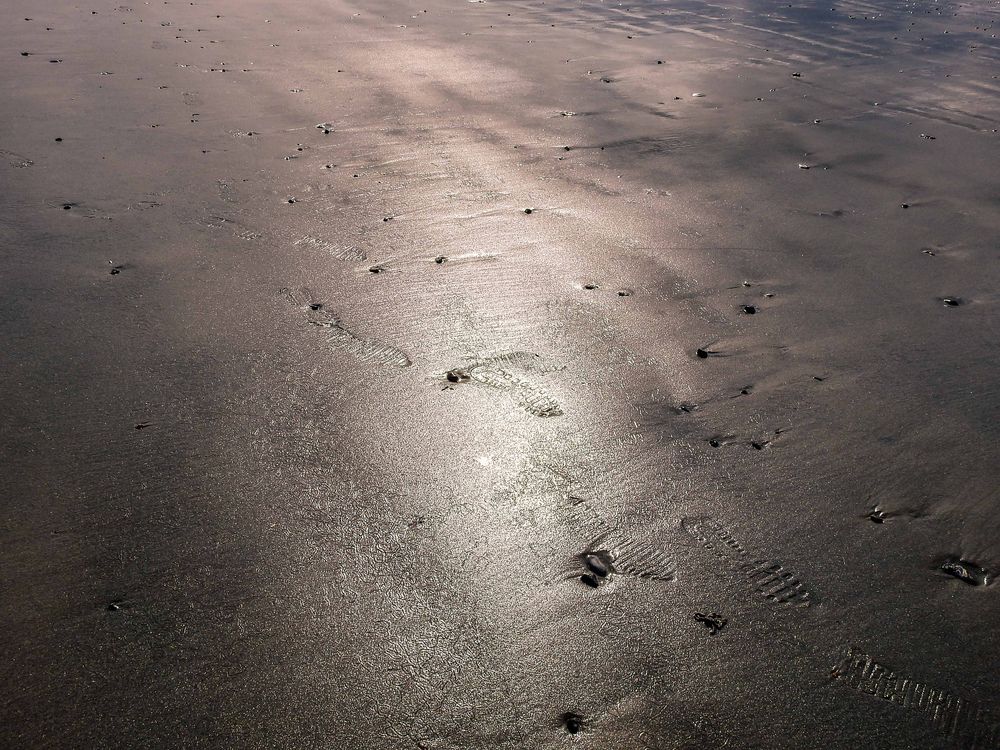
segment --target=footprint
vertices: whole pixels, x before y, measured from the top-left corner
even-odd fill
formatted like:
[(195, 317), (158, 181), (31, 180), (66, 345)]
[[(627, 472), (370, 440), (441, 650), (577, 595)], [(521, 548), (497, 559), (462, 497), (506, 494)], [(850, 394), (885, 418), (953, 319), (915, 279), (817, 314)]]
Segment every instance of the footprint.
[(874, 660), (872, 656), (854, 648), (849, 648), (843, 660), (831, 669), (831, 676), (856, 690), (895, 704), (922, 715), (929, 720), (938, 731), (955, 740), (957, 745), (969, 750), (1000, 747), (1000, 724), (995, 711), (946, 691), (897, 673)]
[(807, 607), (815, 602), (815, 594), (779, 561), (767, 558), (753, 559), (742, 545), (717, 521), (709, 517), (683, 518), (681, 522), (682, 529), (732, 569), (735, 575), (747, 584), (759, 595), (775, 603)]
[(639, 578), (668, 582), (676, 581), (676, 564), (671, 554), (660, 546), (649, 540), (638, 538), (626, 532), (615, 529), (611, 529), (594, 540), (585, 554), (584, 561), (592, 571), (597, 567), (603, 566), (608, 572)]
[(676, 581), (676, 564), (671, 554), (653, 541), (637, 537), (632, 533), (618, 529), (610, 524), (597, 512), (589, 501), (576, 495), (565, 495), (566, 508), (581, 526), (584, 533), (594, 535), (587, 548), (576, 557), (586, 569), (585, 573), (599, 583), (615, 575), (620, 575), (669, 582)]
[(326, 341), (334, 347), (345, 351), (362, 361), (384, 366), (409, 367), (412, 363), (409, 357), (401, 350), (393, 346), (371, 339), (362, 338), (343, 327), (338, 321), (333, 320), (319, 325), (329, 331)]
[(529, 413), (539, 417), (553, 417), (562, 416), (564, 412), (559, 402), (540, 387), (506, 369), (493, 365), (485, 364), (470, 368), (468, 372), (471, 379), (479, 384), (506, 392), (523, 409)]
[(488, 353), (484, 351), (469, 359), (479, 364), (489, 364), (520, 368), (527, 371), (546, 373), (556, 372), (565, 370), (566, 366), (552, 358), (530, 351), (515, 350), (511, 351), (493, 352)]
[(688, 534), (696, 539), (706, 548), (718, 555), (722, 555), (739, 560), (747, 557), (747, 552), (737, 540), (723, 527), (711, 518), (687, 518), (682, 520), (681, 526)]
[(745, 576), (746, 580), (756, 590), (758, 594), (778, 604), (789, 604), (806, 607), (811, 605), (813, 600), (811, 592), (807, 590), (794, 574), (784, 568), (780, 562), (772, 560), (761, 560), (741, 566), (741, 571)]
[(361, 361), (368, 362), (381, 366), (408, 367), (413, 363), (405, 352), (389, 344), (357, 335), (343, 326), (337, 319), (324, 310), (324, 305), (316, 299), (310, 290), (304, 288), (298, 292), (283, 287), (281, 292), (287, 299), (301, 308), (310, 324), (327, 331), (326, 341), (334, 348), (345, 351)]
[(561, 369), (561, 366), (544, 357), (530, 352), (515, 351), (469, 357), (473, 361), (469, 366), (450, 369), (445, 376), (448, 382), (454, 384), (471, 382), (506, 393), (518, 406), (534, 416), (543, 417), (563, 416), (564, 411), (560, 403), (540, 386), (512, 371), (519, 369), (523, 371), (550, 372)]
[(345, 247), (311, 235), (305, 235), (293, 241), (293, 245), (297, 247), (304, 247), (324, 253), (337, 260), (354, 261), (365, 261), (368, 257), (364, 251), (356, 247)]

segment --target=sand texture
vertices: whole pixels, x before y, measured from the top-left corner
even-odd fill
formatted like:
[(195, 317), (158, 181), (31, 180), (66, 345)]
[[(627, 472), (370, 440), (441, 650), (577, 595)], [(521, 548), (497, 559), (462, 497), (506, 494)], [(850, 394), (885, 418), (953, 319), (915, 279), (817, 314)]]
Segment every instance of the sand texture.
[(1000, 748), (1000, 387), (1000, 9), (996, 1), (803, 3), (557, 0), (297, 0), (2, 1), (0, 20), (0, 748), (270, 748), (341, 750), (927, 750)]

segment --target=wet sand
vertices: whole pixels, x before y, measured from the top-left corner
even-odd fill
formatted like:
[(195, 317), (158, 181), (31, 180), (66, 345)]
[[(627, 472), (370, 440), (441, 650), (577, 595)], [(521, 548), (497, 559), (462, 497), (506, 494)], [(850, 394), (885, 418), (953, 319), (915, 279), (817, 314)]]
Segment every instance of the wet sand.
[(1000, 570), (1000, 187), (1000, 49), (996, 3), (708, 4), (429, 0), (425, 5), (329, 0), (72, 5), (11, 0), (0, 7), (0, 189), (0, 385), (2, 681), (0, 747), (520, 748), (1000, 748), (1000, 607), (993, 578)]

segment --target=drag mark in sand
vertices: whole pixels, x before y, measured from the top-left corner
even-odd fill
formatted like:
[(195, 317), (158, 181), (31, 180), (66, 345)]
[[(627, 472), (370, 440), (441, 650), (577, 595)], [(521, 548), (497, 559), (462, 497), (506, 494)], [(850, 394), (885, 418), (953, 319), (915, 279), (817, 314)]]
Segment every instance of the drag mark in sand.
[(316, 300), (315, 296), (306, 288), (297, 293), (285, 287), (282, 292), (286, 298), (302, 308), (306, 314), (308, 323), (328, 331), (326, 340), (333, 348), (344, 351), (361, 361), (383, 366), (390, 366), (402, 368), (410, 366), (412, 362), (406, 353), (395, 347), (377, 340), (360, 336), (347, 329), (335, 318), (324, 311), (324, 305)]
[(804, 607), (810, 606), (814, 601), (814, 594), (791, 572), (784, 568), (781, 562), (768, 559), (752, 559), (743, 546), (718, 522), (709, 517), (683, 519), (681, 525), (684, 530), (720, 559), (736, 569), (739, 575), (760, 595), (773, 602)]
[(847, 683), (852, 688), (919, 713), (930, 719), (936, 729), (957, 741), (958, 745), (966, 750), (984, 750), (1000, 748), (1000, 719), (989, 709), (943, 690), (900, 675), (874, 661), (873, 657), (854, 648), (849, 648), (845, 657), (832, 671), (832, 676)]

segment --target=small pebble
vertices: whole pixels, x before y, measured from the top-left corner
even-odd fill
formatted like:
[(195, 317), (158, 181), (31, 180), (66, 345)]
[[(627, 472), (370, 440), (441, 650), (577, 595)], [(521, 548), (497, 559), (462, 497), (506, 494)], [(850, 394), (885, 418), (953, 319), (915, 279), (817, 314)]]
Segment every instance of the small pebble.
[(600, 577), (607, 577), (611, 572), (608, 566), (600, 556), (593, 554), (588, 554), (585, 559), (586, 564), (591, 572)]
[(885, 513), (877, 506), (871, 510), (867, 516), (873, 523), (880, 524), (884, 524), (887, 517)]
[(564, 727), (569, 734), (575, 735), (581, 730), (582, 726), (583, 717), (577, 714), (570, 713), (563, 716), (563, 721)]

